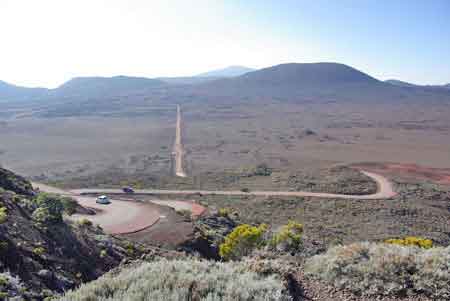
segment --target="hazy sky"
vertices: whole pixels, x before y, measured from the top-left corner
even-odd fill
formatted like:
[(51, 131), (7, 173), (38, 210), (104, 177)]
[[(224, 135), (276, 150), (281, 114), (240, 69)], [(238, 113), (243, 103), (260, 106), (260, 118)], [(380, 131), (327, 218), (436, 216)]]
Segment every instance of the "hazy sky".
[(446, 0), (384, 0), (343, 0), (315, 1), (285, 0), (281, 1), (241, 0), (206, 1), (202, 0), (23, 0), (0, 0), (0, 79), (20, 85), (54, 87), (75, 76), (108, 76), (121, 74), (146, 77), (191, 75), (230, 65), (242, 65), (259, 68), (286, 62), (304, 62), (333, 61), (348, 64), (381, 79), (396, 78), (417, 83), (437, 84), (450, 82), (450, 1)]

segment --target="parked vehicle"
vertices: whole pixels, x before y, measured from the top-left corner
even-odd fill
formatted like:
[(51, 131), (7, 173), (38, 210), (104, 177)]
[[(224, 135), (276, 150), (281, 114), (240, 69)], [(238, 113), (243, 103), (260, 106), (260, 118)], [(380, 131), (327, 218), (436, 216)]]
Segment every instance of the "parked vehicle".
[(123, 187), (122, 189), (124, 193), (128, 193), (130, 194), (134, 193), (134, 192), (133, 188), (129, 187)]
[(111, 202), (107, 196), (106, 195), (102, 195), (98, 197), (97, 196), (96, 203), (103, 204), (110, 204)]

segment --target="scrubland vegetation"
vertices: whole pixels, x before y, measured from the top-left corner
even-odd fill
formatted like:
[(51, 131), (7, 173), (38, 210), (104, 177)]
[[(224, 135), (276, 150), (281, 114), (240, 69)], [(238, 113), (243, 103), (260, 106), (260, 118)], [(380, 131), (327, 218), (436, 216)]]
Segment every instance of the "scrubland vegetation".
[(404, 296), (414, 294), (423, 293), (433, 298), (440, 299), (450, 299), (450, 247), (440, 247), (428, 249), (422, 249), (418, 247), (406, 246), (384, 243), (365, 243), (356, 243), (344, 246), (337, 246), (329, 249), (326, 253), (312, 257), (308, 260), (305, 268), (308, 274), (342, 289), (347, 289), (359, 295), (389, 295)]
[(144, 263), (125, 269), (117, 275), (111, 274), (106, 275), (96, 281), (81, 286), (78, 290), (68, 293), (58, 300), (64, 301), (77, 300), (179, 300), (222, 300), (226, 301), (243, 300), (290, 300), (286, 293), (280, 276), (275, 274), (263, 276), (248, 270), (245, 264), (238, 262), (230, 262), (226, 263), (205, 261), (193, 259), (183, 260), (159, 260)]

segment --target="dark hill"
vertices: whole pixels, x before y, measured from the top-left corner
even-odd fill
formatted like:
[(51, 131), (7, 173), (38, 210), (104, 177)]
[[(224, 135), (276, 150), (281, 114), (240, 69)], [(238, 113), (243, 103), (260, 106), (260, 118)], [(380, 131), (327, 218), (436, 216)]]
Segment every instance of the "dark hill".
[(347, 65), (334, 63), (309, 63), (303, 64), (292, 63), (288, 64), (283, 64), (271, 67), (248, 73), (238, 78), (250, 84), (259, 84), (303, 86), (312, 86), (335, 85), (354, 83), (360, 84), (375, 83), (380, 83), (376, 79)]
[(227, 79), (221, 79), (197, 86), (197, 92), (219, 99), (227, 97), (228, 101), (267, 99), (276, 99), (282, 101), (302, 101), (306, 100), (315, 101), (319, 100), (332, 101), (342, 101), (346, 100), (365, 101), (391, 100), (405, 97), (412, 91), (405, 91), (399, 87), (380, 81), (358, 70), (343, 64), (333, 63), (308, 63), (304, 64), (290, 63), (275, 66), (251, 72), (238, 77)]
[(91, 98), (92, 97), (115, 95), (113, 96), (126, 95), (132, 92), (141, 92), (156, 87), (164, 85), (164, 82), (159, 80), (139, 77), (116, 76), (114, 77), (83, 77), (73, 78), (56, 89), (51, 92), (54, 95), (65, 97), (77, 97), (75, 96)]

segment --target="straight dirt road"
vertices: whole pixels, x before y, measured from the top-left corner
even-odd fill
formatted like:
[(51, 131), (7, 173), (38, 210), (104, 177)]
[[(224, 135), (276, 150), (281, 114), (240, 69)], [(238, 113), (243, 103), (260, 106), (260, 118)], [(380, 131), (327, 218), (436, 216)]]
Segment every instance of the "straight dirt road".
[(181, 110), (180, 105), (177, 105), (177, 111), (176, 132), (175, 142), (174, 144), (173, 153), (175, 161), (175, 175), (181, 177), (185, 177), (187, 176), (183, 168), (183, 164), (184, 152), (182, 143), (181, 120)]

